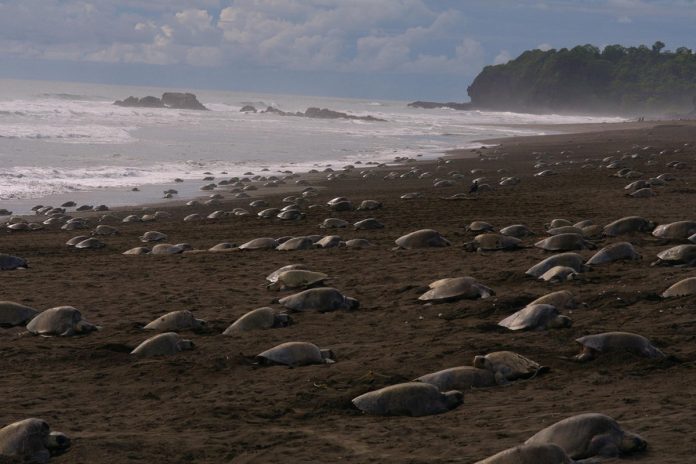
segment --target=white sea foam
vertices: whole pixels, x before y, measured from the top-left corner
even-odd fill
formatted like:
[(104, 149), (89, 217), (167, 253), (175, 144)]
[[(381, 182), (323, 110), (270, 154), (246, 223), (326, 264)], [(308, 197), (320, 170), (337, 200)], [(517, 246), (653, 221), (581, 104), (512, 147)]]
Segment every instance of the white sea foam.
[[(202, 179), (206, 171), (236, 175), (266, 167), (272, 171), (287, 167), (296, 172), (330, 164), (391, 160), (395, 156), (436, 157), (449, 148), (473, 146), (472, 141), (511, 135), (539, 134), (540, 130), (518, 125), (598, 122), (617, 122), (621, 118), (597, 118), (581, 116), (534, 115), (480, 111), (428, 110), (407, 107), (405, 102), (360, 100), (200, 91), (197, 98), (212, 111), (194, 111), (157, 108), (135, 108), (115, 106), (112, 101), (130, 96), (158, 95), (171, 89), (138, 88), (47, 82), (1, 81), (0, 89), (0, 199), (36, 198), (63, 193), (169, 183), (175, 178)], [(240, 112), (244, 105), (251, 105), (261, 111), (270, 106), (289, 112), (304, 111), (309, 107), (321, 107), (358, 116), (375, 116), (388, 122), (337, 119), (329, 120)]]

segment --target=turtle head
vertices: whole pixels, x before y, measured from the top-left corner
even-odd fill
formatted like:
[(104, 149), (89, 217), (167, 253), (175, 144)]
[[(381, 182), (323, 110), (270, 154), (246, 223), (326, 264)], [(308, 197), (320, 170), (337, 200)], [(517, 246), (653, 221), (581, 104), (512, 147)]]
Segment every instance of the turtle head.
[(191, 340), (185, 339), (183, 339), (178, 342), (178, 345), (181, 351), (187, 351), (192, 350), (195, 348), (195, 344)]
[(620, 448), (623, 453), (629, 453), (646, 450), (647, 446), (647, 442), (643, 439), (639, 435), (628, 432), (624, 432)]
[(354, 310), (359, 309), (359, 302), (356, 298), (345, 297), (345, 304), (346, 308), (350, 310)]
[(473, 363), (473, 367), (475, 367), (479, 369), (486, 369), (487, 360), (486, 357), (481, 355), (478, 355), (474, 357)]
[(286, 327), (293, 323), (293, 321), (291, 317), (286, 313), (280, 313), (274, 316), (274, 327)]
[(456, 390), (451, 390), (453, 391), (444, 392), (443, 395), (446, 406), (448, 410), (454, 409), (463, 403), (464, 398), (464, 394), (460, 391)]
[(68, 436), (61, 432), (54, 431), (49, 434), (45, 444), (46, 447), (49, 451), (52, 456), (58, 455), (63, 453), (68, 450), (71, 445), (71, 441)]
[(74, 326), (75, 333), (84, 334), (92, 332), (100, 329), (100, 327), (90, 323), (82, 319), (77, 322)]
[(549, 326), (552, 328), (568, 328), (572, 326), (572, 321), (569, 317), (562, 315), (560, 315), (555, 318), (551, 320)]
[(321, 349), (320, 352), (322, 360), (326, 363), (335, 363), (334, 354), (331, 349)]

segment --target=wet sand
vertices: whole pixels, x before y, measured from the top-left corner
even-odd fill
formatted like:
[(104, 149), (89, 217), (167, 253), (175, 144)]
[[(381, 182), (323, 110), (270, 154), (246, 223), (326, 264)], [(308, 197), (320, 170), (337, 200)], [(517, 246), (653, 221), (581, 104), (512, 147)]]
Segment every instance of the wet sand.
[[(692, 268), (650, 267), (656, 253), (671, 246), (645, 234), (603, 240), (599, 246), (628, 239), (644, 257), (641, 261), (603, 265), (573, 281), (557, 284), (538, 282), (524, 275), (525, 270), (550, 254), (533, 247), (511, 252), (467, 253), (461, 246), (475, 236), (464, 229), (473, 220), (485, 220), (498, 228), (523, 222), (544, 237), (544, 224), (555, 218), (608, 223), (623, 216), (640, 215), (659, 223), (696, 218), (695, 125), (679, 121), (645, 128), (500, 140), (497, 149), (480, 150), (488, 156), (453, 160), (435, 175), (458, 171), (468, 174), (456, 187), (433, 189), (431, 179), (361, 180), (355, 171), (344, 180), (326, 183), (315, 203), (321, 204), (338, 195), (384, 202), (383, 210), (332, 213), (326, 208), (308, 210), (306, 219), (291, 223), (240, 217), (190, 224), (181, 221), (189, 213), (248, 206), (249, 200), (226, 200), (222, 208), (161, 207), (175, 217), (147, 224), (116, 224), (122, 235), (104, 238), (105, 250), (69, 250), (63, 243), (83, 231), (46, 230), (0, 235), (0, 251), (27, 258), (31, 269), (1, 272), (4, 298), (41, 309), (70, 304), (103, 330), (83, 337), (57, 338), (22, 336), (23, 328), (0, 329), (0, 390), (3, 396), (0, 424), (37, 416), (74, 438), (70, 452), (50, 460), (55, 463), (253, 463), (280, 462), (471, 463), (520, 443), (545, 426), (570, 415), (586, 412), (606, 413), (649, 442), (649, 450), (621, 461), (682, 464), (693, 460), (696, 381), (696, 301), (693, 296), (664, 300), (657, 296), (671, 284), (696, 274)], [(548, 374), (507, 386), (467, 391), (462, 406), (445, 414), (418, 418), (365, 416), (351, 406), (352, 397), (444, 368), (470, 364), (474, 355), (510, 349), (550, 367)], [(287, 293), (266, 290), (264, 277), (277, 267), (296, 262), (330, 275), (330, 284), (362, 303), (359, 311), (295, 314), (293, 326), (228, 337), (219, 334), (241, 315)], [(170, 243), (187, 242), (201, 250), (227, 240), (239, 244), (254, 238), (324, 233), (316, 226), (326, 217), (339, 217), (351, 222), (374, 216), (387, 226), (379, 231), (333, 231), (344, 238), (367, 238), (377, 246), (372, 249), (199, 253), (169, 256), (123, 256), (122, 251), (141, 245), (137, 237), (149, 229), (168, 233)], [(183, 333), (195, 342), (196, 350), (165, 358), (135, 359), (128, 352), (149, 336), (141, 327), (163, 313), (187, 308), (209, 323), (207, 333)], [(588, 307), (565, 312), (575, 321), (572, 329), (511, 334), (495, 323), (539, 296), (561, 289), (573, 291)], [(578, 352), (573, 339), (614, 329), (644, 334), (669, 356), (656, 362), (620, 354), (580, 365), (568, 359)], [(293, 368), (255, 366), (251, 357), (284, 341), (308, 341), (336, 352), (336, 364)], [(614, 171), (596, 168), (602, 158), (618, 153), (640, 153), (645, 156), (625, 163), (651, 177), (668, 171), (676, 176), (652, 198), (625, 197), (623, 187), (631, 181), (610, 176)], [(440, 278), (470, 275), (496, 291), (494, 298), (426, 306), (416, 300), (430, 282)], [(395, 238), (421, 228), (435, 228), (454, 243), (449, 248), (393, 251)], [(440, 198), (469, 190), (470, 169), (483, 169), (495, 188), (471, 201), (445, 201)], [(534, 177), (534, 153), (546, 153), (558, 176)], [(520, 177), (517, 187), (496, 186), (502, 174)], [(679, 148), (680, 153), (655, 156), (656, 164), (646, 165), (648, 155)], [(422, 191), (424, 199), (399, 200), (401, 193)], [(270, 204), (280, 206), (282, 195), (266, 188)], [(687, 169), (675, 170), (665, 166), (674, 159), (687, 162)], [(435, 162), (418, 166), (435, 173)], [(405, 172), (411, 164), (385, 170)]]

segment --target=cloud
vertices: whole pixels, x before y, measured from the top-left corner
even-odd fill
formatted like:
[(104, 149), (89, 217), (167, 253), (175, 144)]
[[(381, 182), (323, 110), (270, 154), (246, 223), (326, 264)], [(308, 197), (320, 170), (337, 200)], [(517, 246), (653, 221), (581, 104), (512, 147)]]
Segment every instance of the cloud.
[(536, 48), (542, 51), (548, 51), (554, 48), (553, 47), (551, 44), (547, 43), (540, 43)]
[(621, 16), (617, 18), (617, 22), (623, 24), (629, 24), (633, 22), (632, 19), (627, 16)]
[(502, 64), (506, 63), (512, 59), (512, 57), (508, 51), (506, 50), (502, 50), (494, 59), (494, 63), (495, 65)]
[(268, 67), (292, 70), (358, 72), (456, 73), (473, 70), (484, 62), (482, 44), (466, 34), (466, 19), (460, 11), (447, 9), (429, 0), (197, 0), (105, 0), (89, 3), (82, 0), (8, 0), (0, 3), (0, 42), (8, 45), (0, 49), (0, 56), (32, 56), (37, 58), (118, 63), (187, 64), (194, 66), (234, 65)]

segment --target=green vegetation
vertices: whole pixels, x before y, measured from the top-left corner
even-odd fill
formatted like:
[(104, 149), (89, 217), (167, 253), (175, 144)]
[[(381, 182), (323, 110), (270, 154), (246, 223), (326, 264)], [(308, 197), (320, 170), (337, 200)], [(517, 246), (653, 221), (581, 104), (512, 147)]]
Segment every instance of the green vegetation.
[(652, 46), (626, 47), (619, 45), (609, 45), (602, 50), (592, 45), (577, 46), (571, 49), (527, 51), (508, 63), (484, 68), (468, 89), (473, 107), (500, 110), (534, 112), (582, 112), (644, 115), (672, 113), (685, 114), (694, 111), (696, 104), (696, 57), (690, 49), (682, 46), (673, 52), (664, 50), (665, 44), (659, 41)]

